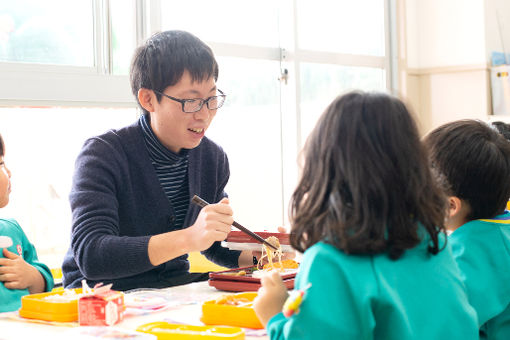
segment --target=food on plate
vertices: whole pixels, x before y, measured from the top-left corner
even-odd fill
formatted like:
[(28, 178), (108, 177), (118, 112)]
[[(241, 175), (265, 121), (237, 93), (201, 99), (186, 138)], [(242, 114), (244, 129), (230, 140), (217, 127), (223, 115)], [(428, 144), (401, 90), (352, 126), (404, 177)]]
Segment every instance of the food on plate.
[(237, 272), (227, 272), (223, 273), (226, 275), (237, 276), (246, 276), (247, 274), (248, 273), (244, 270), (241, 270)]
[(269, 264), (269, 263), (263, 266), (264, 271), (265, 270), (278, 269), (295, 269), (299, 267), (299, 263), (292, 259), (289, 259), (274, 263), (273, 264), (272, 269), (271, 267)]
[(68, 302), (76, 300), (77, 301), (84, 294), (80, 294), (73, 290), (63, 290), (65, 291), (61, 294), (52, 294), (44, 297), (41, 299), (47, 302)]
[(243, 297), (239, 297), (235, 295), (223, 295), (218, 298), (215, 301), (216, 304), (230, 305), (235, 306), (245, 306), (245, 307), (252, 303), (252, 300)]
[[(278, 248), (275, 250), (264, 244), (262, 244), (262, 256), (259, 260), (257, 265), (257, 269), (261, 269), (265, 271), (277, 270), (281, 272), (287, 269), (295, 269), (299, 267), (299, 263), (291, 259), (283, 260), (281, 259), (282, 255), (282, 248), (278, 239), (274, 236), (271, 236), (266, 239), (266, 241)], [(267, 257), (268, 263), (262, 266), (263, 259)]]
[[(275, 236), (271, 236), (266, 239), (267, 242), (271, 244), (278, 249), (274, 250), (265, 244), (262, 244), (262, 255), (257, 264), (257, 269), (261, 269), (268, 270), (277, 269), (279, 268), (274, 266), (273, 259), (278, 258), (278, 263), (281, 263), (282, 249), (279, 240)], [(262, 265), (264, 258), (267, 258), (268, 264), (265, 266)]]

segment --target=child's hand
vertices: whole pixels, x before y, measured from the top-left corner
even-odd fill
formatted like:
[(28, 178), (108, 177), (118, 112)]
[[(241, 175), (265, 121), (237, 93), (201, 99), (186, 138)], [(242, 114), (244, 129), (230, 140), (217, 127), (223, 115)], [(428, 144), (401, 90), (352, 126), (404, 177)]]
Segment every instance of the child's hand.
[(28, 287), (30, 293), (34, 293), (43, 292), (45, 288), (45, 283), (44, 279), (38, 270), (27, 262), (21, 257), (9, 251), (5, 248), (3, 248), (3, 254), (5, 258), (0, 258), (0, 282), (3, 282), (5, 287), (9, 289), (27, 289)]
[(281, 312), (284, 304), (288, 296), (287, 290), (279, 273), (274, 270), (261, 278), (262, 285), (258, 292), (258, 296), (255, 298), (253, 306), (256, 313), (263, 326), (265, 327), (270, 319), (275, 315)]

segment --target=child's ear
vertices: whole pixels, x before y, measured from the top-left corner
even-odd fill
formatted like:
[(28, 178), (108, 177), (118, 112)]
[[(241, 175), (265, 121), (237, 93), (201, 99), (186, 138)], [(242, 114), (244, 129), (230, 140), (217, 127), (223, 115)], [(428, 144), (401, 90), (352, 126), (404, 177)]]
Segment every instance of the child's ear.
[(445, 221), (445, 225), (448, 230), (453, 231), (460, 227), (464, 224), (468, 222), (467, 216), (468, 216), (470, 211), (470, 207), (468, 202), (459, 198), (455, 196), (449, 196), (448, 198), (449, 210), (448, 208), (449, 214)]
[(449, 211), (449, 217), (452, 218), (458, 215), (462, 208), (462, 202), (458, 197), (454, 196), (450, 196), (448, 197)]
[(138, 100), (140, 104), (146, 111), (150, 112), (154, 112), (154, 108), (153, 101), (157, 99), (155, 97), (153, 91), (145, 88), (140, 88), (138, 91)]

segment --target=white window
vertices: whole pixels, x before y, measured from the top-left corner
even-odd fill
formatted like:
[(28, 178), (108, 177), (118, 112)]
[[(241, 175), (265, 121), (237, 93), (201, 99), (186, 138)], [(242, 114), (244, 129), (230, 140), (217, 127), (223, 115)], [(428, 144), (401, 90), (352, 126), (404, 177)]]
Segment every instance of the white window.
[(137, 111), (128, 80), (129, 65), (135, 46), (156, 31), (178, 29), (190, 31), (209, 44), (216, 54), (220, 69), (218, 87), (227, 93), (227, 101), (216, 117), (207, 134), (227, 151), (231, 166), (231, 179), (227, 187), (237, 222), (255, 230), (272, 229), (287, 222), (288, 202), (298, 176), (297, 160), (299, 151), (320, 114), (337, 95), (350, 89), (383, 90), (392, 88), (390, 73), (389, 0), (327, 1), (294, 0), (249, 2), (233, 0), (210, 1), (206, 0), (171, 1), (167, 0), (108, 0), (52, 1), (18, 0), (3, 1), (0, 7), (0, 130), (6, 141), (6, 160), (12, 171), (13, 190), (9, 207), (0, 211), (0, 215), (18, 219), (44, 260), (58, 267), (63, 253), (68, 246), (71, 220), (67, 200), (76, 156), (85, 139), (111, 128), (119, 128), (137, 120)]
[(15, 1), (2, 1), (0, 9), (1, 36), (0, 41), (0, 61), (17, 62), (93, 67), (94, 63), (93, 8), (90, 1), (78, 1), (74, 2), (57, 0), (34, 1), (19, 0)]
[(75, 160), (84, 142), (88, 138), (105, 132), (110, 129), (117, 128), (130, 124), (136, 119), (137, 114), (135, 108), (92, 108), (50, 107), (46, 108), (24, 107), (0, 108), (0, 129), (5, 145), (5, 161), (12, 174), (11, 179), (12, 190), (9, 204), (0, 211), (0, 216), (17, 219), (30, 240), (36, 247), (39, 257), (52, 268), (58, 268), (69, 245), (71, 216), (68, 200)]

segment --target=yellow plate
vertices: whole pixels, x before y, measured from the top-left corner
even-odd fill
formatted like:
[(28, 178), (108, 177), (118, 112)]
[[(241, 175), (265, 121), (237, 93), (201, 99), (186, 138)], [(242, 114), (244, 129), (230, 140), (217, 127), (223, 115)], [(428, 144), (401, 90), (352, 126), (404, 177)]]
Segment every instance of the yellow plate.
[[(262, 329), (263, 327), (255, 313), (253, 308), (250, 303), (246, 306), (240, 306), (224, 304), (219, 304), (214, 300), (203, 302), (202, 309), (202, 314), (201, 321), (208, 325), (225, 325), (250, 328), (255, 329)], [(246, 293), (231, 294), (227, 294), (224, 296), (230, 296), (234, 298), (244, 299), (252, 302), (258, 294), (255, 292), (244, 292)]]
[[(61, 295), (65, 293), (65, 291), (58, 291), (56, 292), (52, 292), (28, 295), (22, 297), (21, 301), (22, 305), (19, 311), (20, 316), (27, 318), (44, 320), (47, 321), (70, 322), (78, 320), (78, 298), (70, 301), (51, 301), (46, 297)], [(81, 293), (83, 289), (71, 289), (77, 294)]]
[(136, 330), (140, 332), (156, 335), (159, 340), (175, 339), (177, 340), (200, 339), (223, 339), (242, 340), (246, 338), (243, 329), (236, 327), (201, 326), (199, 326), (177, 324), (173, 324), (166, 322), (154, 322), (139, 326)]

